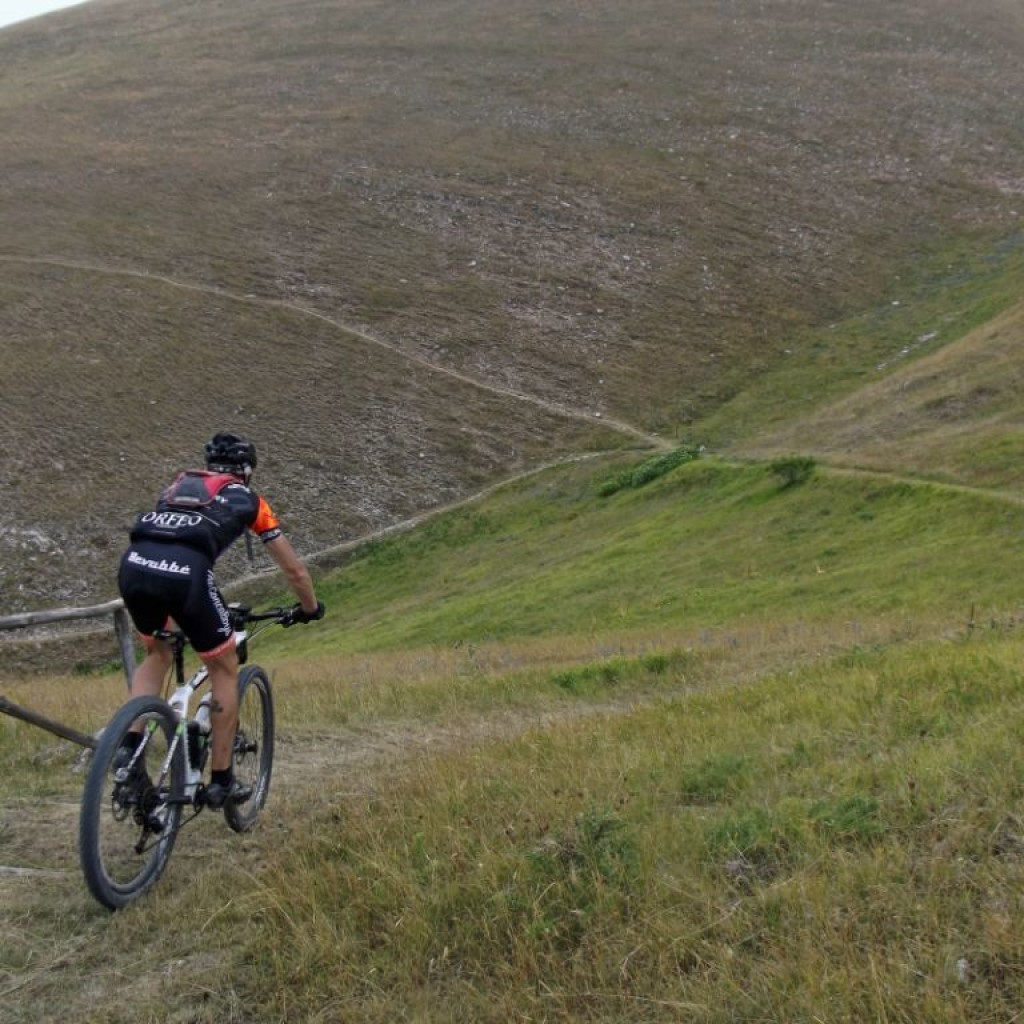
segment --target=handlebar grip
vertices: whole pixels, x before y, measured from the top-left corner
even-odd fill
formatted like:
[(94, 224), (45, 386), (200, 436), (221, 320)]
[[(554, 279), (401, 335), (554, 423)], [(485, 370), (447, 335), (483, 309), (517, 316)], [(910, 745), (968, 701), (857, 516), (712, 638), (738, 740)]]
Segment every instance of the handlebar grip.
[(300, 603), (296, 603), (290, 610), (289, 615), (290, 620), (287, 624), (301, 623), (304, 624), (322, 619), (325, 614), (325, 607), (322, 601), (317, 601), (317, 608), (315, 612), (306, 612), (302, 607)]

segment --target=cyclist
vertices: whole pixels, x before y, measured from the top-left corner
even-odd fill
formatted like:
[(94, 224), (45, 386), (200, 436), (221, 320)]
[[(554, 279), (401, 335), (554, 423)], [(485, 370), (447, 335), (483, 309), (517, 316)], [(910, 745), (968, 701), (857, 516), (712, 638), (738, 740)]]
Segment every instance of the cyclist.
[[(248, 529), (259, 536), (299, 601), (291, 612), (296, 623), (322, 619), (325, 607), (317, 598), (309, 572), (285, 536), (267, 501), (248, 486), (258, 460), (253, 442), (233, 433), (217, 433), (205, 446), (205, 470), (184, 470), (162, 493), (154, 510), (140, 514), (130, 532), (130, 545), (121, 559), (118, 580), (120, 593), (148, 652), (132, 677), (131, 696), (158, 695), (173, 658), (170, 646), (152, 635), (174, 619), (208, 668), (212, 691), (211, 783), (206, 790), (206, 804), (220, 808), (226, 800), (244, 802), (252, 793), (233, 777), (232, 750), (238, 718), (237, 653), (228, 611), (214, 578), (213, 565), (222, 552)], [(129, 732), (122, 762), (127, 763), (140, 735)]]

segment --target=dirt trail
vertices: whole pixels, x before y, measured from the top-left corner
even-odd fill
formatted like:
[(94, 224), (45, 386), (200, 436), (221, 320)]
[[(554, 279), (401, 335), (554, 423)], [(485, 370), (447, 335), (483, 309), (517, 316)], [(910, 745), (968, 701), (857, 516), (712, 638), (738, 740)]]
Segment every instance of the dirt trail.
[[(554, 708), (519, 709), (497, 708), (493, 713), (468, 715), (456, 722), (388, 721), (356, 728), (283, 731), (277, 736), (271, 796), (259, 826), (241, 841), (241, 861), (257, 846), (260, 831), (283, 827), (279, 816), (295, 803), (305, 808), (324, 806), (325, 794), (352, 796), (376, 794), (381, 771), (415, 763), (418, 759), (460, 750), (487, 741), (511, 739), (530, 731), (584, 718), (617, 715), (666, 698), (662, 697), (639, 697)], [(84, 780), (75, 746), (55, 742), (54, 749), (66, 752), (69, 773), (82, 784), (72, 784), (64, 797), (10, 801), (0, 807), (0, 903), (14, 904), (16, 891), (67, 882), (77, 887), (81, 881), (77, 852), (78, 800)], [(239, 843), (217, 815), (206, 814), (182, 832), (171, 863), (213, 855), (235, 858)]]
[(671, 443), (623, 421), (570, 407), (535, 396), (500, 386), (405, 351), (400, 347), (333, 318), (312, 308), (288, 301), (232, 292), (218, 287), (190, 282), (141, 270), (97, 264), (86, 261), (53, 257), (31, 257), (0, 254), (0, 263), (48, 266), (89, 273), (145, 280), (186, 291), (214, 296), (237, 303), (260, 306), (271, 309), (284, 309), (319, 320), (367, 345), (385, 350), (406, 361), (484, 391), (532, 405), (552, 414), (593, 424), (597, 422), (611, 429), (635, 438), (654, 448), (665, 449), (673, 447)]
[[(160, 907), (160, 893), (182, 892), (213, 862), (224, 863), (240, 876), (257, 874), (279, 842), (286, 839), (300, 824), (325, 813), (345, 800), (376, 797), (396, 770), (414, 773), (422, 760), (581, 718), (625, 713), (647, 701), (634, 698), (601, 704), (513, 710), (502, 708), (452, 721), (370, 723), (358, 728), (283, 731), (278, 738), (270, 799), (256, 827), (248, 834), (231, 833), (218, 814), (204, 814), (183, 830), (168, 866), (152, 897)], [(98, 1000), (98, 1006), (123, 994), (124, 973), (82, 967), (102, 938), (110, 920), (88, 894), (79, 864), (77, 842), (81, 775), (74, 776), (62, 798), (10, 800), (0, 807), (0, 946), (23, 954), (24, 966), (0, 972), (0, 1021), (18, 1021), (26, 999), (55, 1000), (62, 984), (88, 985), (89, 995), (69, 994), (63, 1004), (70, 1020), (93, 1019), (84, 1006)], [(169, 963), (161, 958), (132, 966), (133, 992), (143, 985), (165, 986)], [(63, 744), (69, 771), (78, 754), (70, 744)]]

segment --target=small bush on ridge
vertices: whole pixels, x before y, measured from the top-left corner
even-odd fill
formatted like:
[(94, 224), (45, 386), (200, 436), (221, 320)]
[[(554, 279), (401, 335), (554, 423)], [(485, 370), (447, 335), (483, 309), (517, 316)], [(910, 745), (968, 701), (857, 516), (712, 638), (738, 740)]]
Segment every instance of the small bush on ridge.
[(600, 484), (598, 491), (599, 496), (608, 497), (622, 490), (639, 488), (666, 474), (677, 467), (700, 457), (700, 450), (696, 448), (682, 447), (668, 453), (647, 459), (639, 465), (619, 473)]

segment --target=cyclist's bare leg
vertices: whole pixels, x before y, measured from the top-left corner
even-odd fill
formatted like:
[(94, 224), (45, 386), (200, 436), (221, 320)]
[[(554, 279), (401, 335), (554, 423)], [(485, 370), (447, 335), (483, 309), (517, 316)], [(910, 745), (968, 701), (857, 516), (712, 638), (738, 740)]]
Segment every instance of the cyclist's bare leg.
[(171, 665), (173, 655), (169, 645), (154, 638), (149, 638), (147, 654), (134, 672), (131, 684), (131, 696), (158, 696)]
[(209, 672), (213, 699), (211, 705), (212, 740), (211, 749), (211, 768), (216, 771), (231, 769), (233, 746), (238, 719), (238, 660), (236, 651), (232, 648), (223, 653), (204, 660)]
[[(171, 666), (173, 655), (169, 645), (154, 638), (146, 638), (147, 653), (143, 660), (137, 667), (132, 678), (130, 690), (132, 697), (145, 696), (159, 696), (164, 680)], [(141, 725), (135, 724), (130, 731), (136, 733), (141, 732)]]

